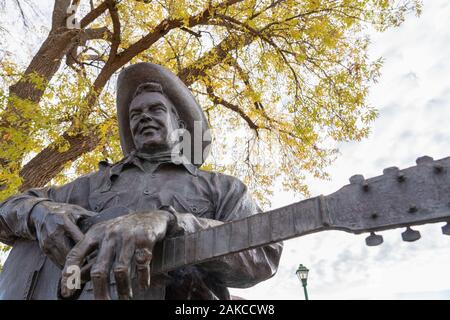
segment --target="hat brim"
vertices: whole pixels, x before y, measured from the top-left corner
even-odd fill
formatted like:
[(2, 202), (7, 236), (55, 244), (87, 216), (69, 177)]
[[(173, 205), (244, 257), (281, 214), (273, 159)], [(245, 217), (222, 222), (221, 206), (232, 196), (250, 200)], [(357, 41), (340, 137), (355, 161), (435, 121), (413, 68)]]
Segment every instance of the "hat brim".
[[(191, 159), (187, 158), (195, 165), (200, 166), (205, 160), (208, 152), (210, 141), (205, 141), (204, 136), (209, 127), (207, 120), (200, 106), (186, 85), (174, 74), (170, 71), (159, 65), (146, 62), (141, 62), (130, 66), (122, 70), (118, 77), (117, 86), (117, 98), (116, 100), (120, 139), (123, 153), (127, 155), (136, 149), (134, 144), (129, 121), (129, 107), (133, 99), (134, 94), (139, 85), (148, 82), (156, 82), (161, 85), (165, 94), (172, 102), (191, 137)], [(199, 161), (199, 156), (195, 157), (195, 162), (193, 161), (194, 153), (195, 139), (201, 139), (202, 150), (201, 161)], [(201, 131), (201, 137), (196, 137)], [(197, 128), (195, 134), (193, 128)]]

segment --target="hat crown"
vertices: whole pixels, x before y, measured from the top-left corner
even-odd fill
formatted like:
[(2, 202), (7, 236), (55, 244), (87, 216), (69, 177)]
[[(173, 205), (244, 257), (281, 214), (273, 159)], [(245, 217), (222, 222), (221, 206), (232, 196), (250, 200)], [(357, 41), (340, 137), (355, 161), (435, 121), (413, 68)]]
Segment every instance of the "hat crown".
[[(146, 62), (142, 62), (125, 67), (120, 73), (117, 82), (117, 98), (116, 104), (120, 138), (122, 150), (125, 156), (136, 149), (134, 143), (129, 121), (129, 106), (136, 95), (139, 94), (138, 90), (152, 89), (160, 89), (156, 87), (159, 85), (161, 90), (171, 101), (190, 136), (191, 151), (187, 153), (183, 150), (189, 161), (198, 166), (204, 163), (208, 153), (210, 141), (204, 139), (205, 133), (209, 130), (209, 126), (205, 116), (199, 104), (186, 85), (177, 76), (167, 69), (159, 65)], [(201, 143), (201, 150), (196, 150), (195, 147), (199, 140)], [(145, 88), (145, 86), (152, 86), (152, 88)], [(201, 151), (201, 155), (196, 154)]]

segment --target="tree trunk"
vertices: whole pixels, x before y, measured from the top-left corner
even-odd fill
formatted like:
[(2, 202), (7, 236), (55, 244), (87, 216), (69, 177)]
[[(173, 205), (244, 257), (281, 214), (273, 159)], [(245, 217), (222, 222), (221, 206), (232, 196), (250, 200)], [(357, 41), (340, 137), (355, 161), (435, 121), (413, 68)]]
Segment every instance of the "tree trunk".
[[(67, 10), (71, 4), (71, 0), (55, 0), (52, 18), (52, 26), (48, 35), (26, 69), (22, 77), (9, 88), (9, 95), (32, 102), (37, 106), (41, 100), (46, 87), (60, 67), (64, 57), (73, 46), (85, 29), (67, 29), (66, 23), (68, 15)], [(44, 185), (61, 170), (66, 162), (75, 160), (80, 154), (80, 148), (84, 147), (85, 152), (92, 150), (98, 142), (95, 138), (90, 140), (82, 139), (80, 135), (71, 137), (66, 134), (70, 147), (68, 151), (58, 155), (52, 153), (52, 148), (47, 148), (42, 151), (26, 165), (21, 169), (20, 174), (23, 179), (21, 190), (31, 187)], [(24, 118), (10, 124), (4, 117), (0, 117), (0, 133), (1, 143), (9, 143), (2, 133), (3, 130), (14, 127), (25, 132), (29, 131), (30, 123)], [(84, 17), (80, 22), (81, 28), (86, 27), (107, 9), (105, 1)], [(29, 75), (37, 74), (43, 80), (44, 88), (38, 88), (29, 79)], [(0, 116), (10, 113), (21, 114), (15, 111), (15, 106), (10, 102)], [(0, 158), (0, 165), (6, 168), (9, 160)], [(24, 154), (20, 154), (14, 162), (20, 162)], [(48, 164), (49, 160), (54, 161), (54, 165)], [(5, 186), (0, 185), (0, 190)], [(43, 166), (39, 161), (45, 164)]]
[[(35, 74), (40, 76), (44, 83), (48, 83), (52, 78), (59, 68), (62, 60), (68, 49), (73, 39), (80, 31), (76, 29), (68, 30), (65, 25), (67, 13), (67, 9), (70, 4), (70, 0), (55, 1), (52, 19), (52, 28), (47, 37), (36, 54), (33, 58), (19, 81), (9, 87), (9, 95), (22, 99), (30, 101), (37, 105), (41, 99), (45, 89), (38, 89), (33, 82), (29, 81), (28, 76)], [(0, 117), (0, 136), (2, 139), (2, 143), (9, 143), (2, 133), (3, 130), (14, 127), (25, 132), (29, 131), (30, 125), (29, 121), (23, 118), (13, 123), (9, 123), (4, 117)], [(10, 102), (2, 113), (4, 115), (11, 113), (20, 114), (20, 112), (15, 110), (15, 105)], [(6, 166), (9, 160), (0, 158), (0, 165)], [(16, 161), (21, 161), (21, 154)]]
[(80, 134), (81, 135), (71, 136), (66, 134), (62, 137), (69, 143), (69, 147), (67, 151), (60, 152), (60, 151), (51, 147), (48, 147), (43, 150), (23, 167), (20, 174), (23, 179), (23, 182), (20, 188), (21, 192), (31, 188), (44, 186), (55, 176), (62, 170), (67, 162), (71, 162), (75, 160), (81, 155), (94, 149), (98, 145), (99, 141), (96, 134), (89, 135), (89, 138)]

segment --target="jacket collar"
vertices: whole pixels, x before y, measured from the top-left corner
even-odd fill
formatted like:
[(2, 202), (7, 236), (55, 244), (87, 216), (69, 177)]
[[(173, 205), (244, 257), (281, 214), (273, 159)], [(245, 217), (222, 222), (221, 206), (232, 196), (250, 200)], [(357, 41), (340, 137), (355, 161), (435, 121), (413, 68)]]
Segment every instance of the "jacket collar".
[[(148, 160), (144, 159), (136, 154), (136, 152), (131, 152), (130, 154), (115, 164), (112, 165), (109, 174), (110, 180), (113, 176), (117, 176), (123, 171), (124, 167), (131, 165), (137, 167), (145, 173), (144, 165), (143, 163)], [(179, 164), (176, 164), (168, 157), (164, 158), (159, 158), (159, 160), (155, 161), (158, 165), (165, 163), (173, 163), (171, 164), (184, 167), (191, 175), (196, 176), (198, 170), (196, 166), (189, 162), (183, 162)]]

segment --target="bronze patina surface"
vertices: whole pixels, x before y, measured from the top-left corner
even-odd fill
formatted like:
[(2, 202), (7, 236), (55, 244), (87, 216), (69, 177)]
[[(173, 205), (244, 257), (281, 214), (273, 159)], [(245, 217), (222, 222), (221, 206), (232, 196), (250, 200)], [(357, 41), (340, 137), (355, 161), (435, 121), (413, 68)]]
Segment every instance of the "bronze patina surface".
[[(186, 86), (173, 74), (160, 66), (149, 63), (139, 63), (124, 69), (118, 77), (117, 112), (124, 158), (115, 164), (101, 162), (98, 170), (63, 186), (34, 189), (12, 197), (0, 204), (0, 240), (13, 246), (0, 277), (0, 299), (51, 299), (66, 298), (91, 299), (230, 299), (227, 287), (248, 287), (275, 275), (283, 245), (277, 243), (226, 255), (198, 264), (182, 267), (153, 278), (151, 268), (155, 245), (168, 238), (189, 234), (228, 222), (250, 216), (261, 211), (252, 199), (243, 183), (234, 177), (199, 169), (205, 158), (209, 141), (203, 139), (198, 149), (193, 139), (185, 162), (174, 161), (174, 147), (178, 141), (170, 138), (175, 130), (186, 130), (194, 140), (197, 131), (203, 136), (208, 129), (208, 124), (200, 107)], [(80, 267), (83, 284), (79, 291), (68, 284), (74, 267)], [(110, 219), (104, 219), (109, 208), (117, 213)]]

